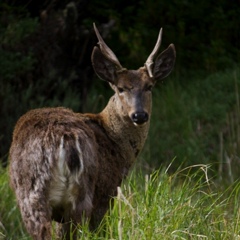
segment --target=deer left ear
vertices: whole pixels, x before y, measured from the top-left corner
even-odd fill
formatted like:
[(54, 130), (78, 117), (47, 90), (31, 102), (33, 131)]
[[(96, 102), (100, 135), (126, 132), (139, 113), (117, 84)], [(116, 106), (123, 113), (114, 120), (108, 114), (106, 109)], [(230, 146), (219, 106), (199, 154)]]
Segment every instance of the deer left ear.
[(122, 69), (122, 67), (116, 56), (113, 51), (109, 48), (103, 40), (95, 24), (93, 24), (94, 28), (94, 30), (98, 39), (98, 43), (99, 47), (94, 47), (92, 55), (92, 64), (95, 71), (98, 76), (102, 79), (114, 84), (116, 83), (116, 71)]
[(169, 47), (160, 54), (158, 56), (154, 62), (153, 71), (153, 75), (156, 80), (165, 78), (166, 77), (170, 74), (174, 66), (175, 61), (176, 57), (176, 53), (175, 48), (173, 44), (170, 44)]

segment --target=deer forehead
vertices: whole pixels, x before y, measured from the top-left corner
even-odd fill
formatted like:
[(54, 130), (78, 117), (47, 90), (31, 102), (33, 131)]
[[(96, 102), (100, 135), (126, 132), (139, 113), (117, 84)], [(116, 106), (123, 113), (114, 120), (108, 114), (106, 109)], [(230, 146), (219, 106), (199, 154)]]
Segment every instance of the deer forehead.
[(125, 70), (118, 72), (117, 81), (117, 87), (120, 87), (130, 89), (141, 89), (145, 87), (147, 85), (152, 85), (154, 84), (154, 80), (148, 76), (148, 74), (146, 70), (142, 68), (137, 69), (139, 70)]

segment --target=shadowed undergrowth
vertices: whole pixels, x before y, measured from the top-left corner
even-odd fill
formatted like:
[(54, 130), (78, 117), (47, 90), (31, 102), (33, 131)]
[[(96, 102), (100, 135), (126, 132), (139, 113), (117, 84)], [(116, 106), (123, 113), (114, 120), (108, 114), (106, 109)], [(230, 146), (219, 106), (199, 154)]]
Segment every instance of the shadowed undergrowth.
[(189, 166), (201, 163), (206, 164), (211, 164), (212, 169), (219, 179), (223, 179), (232, 183), (238, 178), (240, 170), (239, 166), (240, 142), (240, 104), (239, 100), (240, 78), (240, 68), (234, 68), (234, 69), (216, 73), (208, 76), (198, 73), (189, 73), (184, 76), (170, 76), (162, 86), (157, 85), (153, 91), (153, 111), (149, 136), (142, 155), (142, 159), (149, 164), (150, 167), (157, 168), (163, 165), (167, 166), (171, 160), (176, 157), (171, 169), (176, 170), (180, 165)]

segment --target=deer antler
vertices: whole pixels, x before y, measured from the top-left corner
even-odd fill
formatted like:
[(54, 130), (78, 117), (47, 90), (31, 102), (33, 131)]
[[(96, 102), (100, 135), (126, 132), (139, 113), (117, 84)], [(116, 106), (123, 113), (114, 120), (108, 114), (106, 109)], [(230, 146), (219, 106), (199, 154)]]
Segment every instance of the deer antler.
[(145, 65), (146, 68), (150, 77), (153, 77), (152, 68), (152, 64), (153, 66), (154, 61), (153, 61), (160, 47), (162, 38), (162, 27), (160, 30), (156, 44), (152, 52), (149, 56), (144, 65)]
[(95, 24), (96, 23), (93, 23), (94, 29), (99, 42), (98, 43), (99, 46), (102, 53), (106, 58), (112, 62), (120, 69), (122, 69), (122, 67), (119, 61), (116, 56), (113, 52), (106, 44), (103, 40)]

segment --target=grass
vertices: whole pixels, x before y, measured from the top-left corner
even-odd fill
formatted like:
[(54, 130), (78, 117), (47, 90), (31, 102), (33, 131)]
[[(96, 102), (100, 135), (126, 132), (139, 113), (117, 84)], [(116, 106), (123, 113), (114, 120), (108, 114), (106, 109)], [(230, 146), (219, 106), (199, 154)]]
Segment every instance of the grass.
[[(87, 225), (79, 229), (79, 239), (149, 239), (211, 239), (240, 239), (240, 220), (239, 199), (240, 183), (235, 183), (225, 189), (219, 189), (208, 177), (209, 166), (205, 165), (197, 165), (176, 171), (174, 174), (168, 174), (167, 170), (158, 170), (149, 175), (144, 175), (135, 170), (118, 190), (118, 195), (114, 200), (114, 205), (104, 219), (97, 232), (92, 233), (87, 230)], [(7, 184), (7, 179), (5, 170), (1, 170), (1, 211), (0, 240), (4, 235), (8, 239), (29, 239), (26, 234), (21, 222), (19, 212), (16, 206), (11, 192)]]
[(8, 237), (5, 239), (14, 239), (14, 235), (15, 236), (17, 237), (15, 239), (19, 238), (20, 239), (24, 237), (26, 233), (22, 226), (21, 221), (21, 219), (19, 211), (16, 205), (14, 196), (11, 190), (10, 189), (8, 182), (8, 177), (6, 169), (4, 169), (0, 168), (0, 239), (4, 239), (4, 236)]
[[(124, 182), (118, 192), (118, 196), (114, 200), (114, 204), (97, 231), (93, 233), (89, 232), (86, 225), (79, 228), (79, 239), (165, 239), (227, 239), (240, 239), (240, 219), (239, 200), (240, 184), (238, 178), (240, 171), (240, 99), (239, 95), (240, 79), (240, 68), (213, 74), (208, 76), (194, 74), (184, 75), (189, 77), (186, 81), (183, 76), (175, 76), (169, 79), (162, 87), (156, 86), (153, 93), (153, 113), (150, 132), (144, 149), (132, 173)], [(0, 239), (30, 239), (22, 225), (21, 218), (12, 193), (8, 185), (7, 173), (5, 169), (0, 169)], [(106, 100), (102, 96), (101, 105)]]

